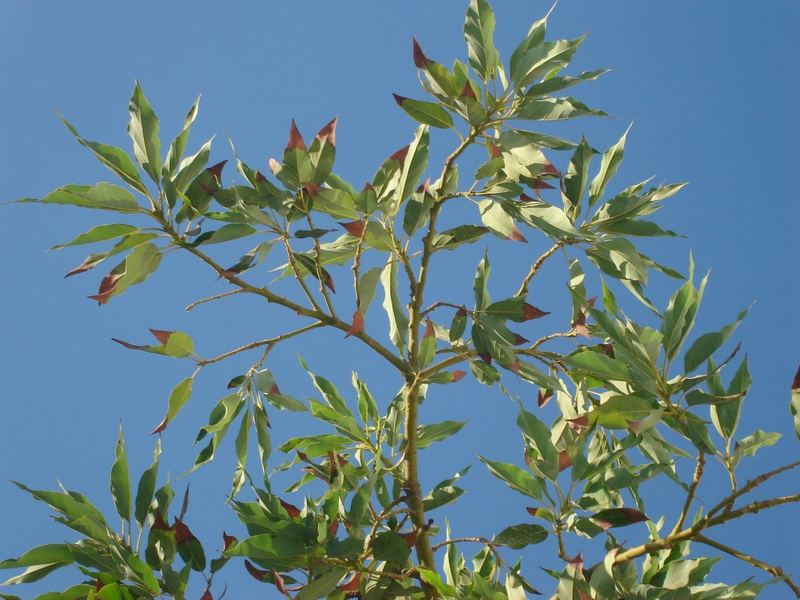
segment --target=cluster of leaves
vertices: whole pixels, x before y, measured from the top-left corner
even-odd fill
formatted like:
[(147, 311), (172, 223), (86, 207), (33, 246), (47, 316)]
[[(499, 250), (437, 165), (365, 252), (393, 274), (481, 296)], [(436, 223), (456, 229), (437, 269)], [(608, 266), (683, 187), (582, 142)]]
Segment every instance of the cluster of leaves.
[[(215, 574), (232, 559), (242, 557), (250, 575), (290, 598), (524, 598), (537, 591), (519, 561), (509, 562), (509, 552), (554, 539), (555, 547), (547, 557), (557, 599), (674, 598), (705, 600), (754, 597), (764, 585), (748, 581), (732, 586), (705, 582), (716, 559), (691, 556), (693, 542), (708, 545), (765, 570), (800, 593), (784, 572), (706, 537), (707, 530), (750, 513), (800, 499), (795, 495), (737, 505), (743, 496), (768, 479), (799, 464), (793, 462), (739, 486), (734, 473), (741, 460), (776, 442), (780, 435), (759, 430), (737, 437), (742, 404), (751, 384), (745, 357), (725, 382), (723, 371), (737, 359), (738, 347), (720, 360), (716, 357), (747, 312), (719, 331), (690, 337), (707, 279), (696, 283), (692, 261), (686, 278), (637, 249), (637, 238), (676, 235), (648, 219), (682, 184), (650, 186), (650, 179), (608, 194), (623, 157), (628, 131), (606, 151), (526, 129), (524, 124), (603, 114), (572, 97), (553, 95), (605, 71), (562, 74), (584, 39), (546, 41), (547, 17), (534, 23), (505, 65), (493, 43), (494, 15), (486, 0), (471, 0), (464, 27), (469, 61), (448, 67), (429, 58), (415, 39), (412, 56), (429, 101), (394, 95), (398, 105), (419, 124), (410, 143), (387, 158), (360, 191), (334, 173), (337, 120), (327, 123), (308, 145), (294, 122), (281, 160), (267, 161), (272, 180), (234, 156), (241, 183), (224, 186), (222, 161), (210, 167), (211, 139), (192, 156), (184, 156), (198, 104), (194, 102), (163, 160), (158, 119), (138, 83), (129, 104), (133, 158), (118, 148), (85, 139), (65, 120), (74, 137), (127, 185), (65, 186), (33, 202), (73, 205), (148, 218), (149, 228), (122, 222), (98, 226), (57, 247), (112, 242), (108, 250), (91, 254), (67, 275), (88, 272), (114, 256), (123, 258), (103, 276), (92, 299), (103, 305), (155, 272), (168, 252), (179, 248), (209, 265), (233, 290), (202, 302), (251, 293), (308, 321), (304, 326), (207, 358), (200, 356), (191, 337), (184, 332), (152, 330), (157, 346), (115, 340), (127, 348), (191, 361), (197, 369), (170, 392), (165, 416), (152, 432), (161, 436), (190, 399), (196, 377), (205, 368), (245, 351), (263, 350), (251, 368), (232, 379), (196, 439), (208, 441), (194, 460), (193, 470), (211, 461), (233, 426), (236, 460), (229, 502), (247, 533), (241, 540), (223, 533), (221, 556), (208, 562), (203, 547), (184, 522), (189, 496), (170, 525), (170, 482), (156, 490), (160, 443), (153, 463), (140, 478), (134, 502), (122, 433), (111, 473), (111, 493), (124, 526), (116, 533), (83, 495), (68, 491), (47, 492), (20, 487), (55, 510), (57, 520), (84, 536), (79, 542), (45, 545), (0, 564), (0, 568), (27, 568), (5, 584), (32, 582), (63, 566), (76, 564), (87, 581), (41, 599), (185, 597), (190, 571), (205, 573), (204, 600), (211, 600)], [(478, 382), (508, 393), (501, 379), (510, 376), (537, 386), (539, 408), (553, 400), (559, 416), (550, 424), (520, 404), (518, 423), (525, 459), (522, 465), (479, 457), (491, 473), (526, 498), (531, 521), (511, 524), (494, 536), (457, 538), (428, 515), (460, 498), (465, 467), (426, 491), (419, 488), (418, 452), (459, 432), (464, 421), (418, 424), (417, 409), (433, 384), (451, 385), (467, 375), (463, 362)], [(354, 402), (301, 361), (320, 397), (306, 402), (282, 392), (265, 363), (277, 343), (329, 326), (365, 344), (398, 371), (400, 389), (394, 397), (377, 401), (364, 380), (353, 374)], [(533, 262), (514, 295), (492, 301), (488, 250), (476, 267), (473, 302), (422, 301), (433, 256), (489, 237), (520, 243), (533, 233), (553, 244)], [(550, 313), (528, 302), (528, 291), (544, 262), (555, 254), (566, 257), (571, 319), (533, 343), (515, 330)], [(277, 449), (289, 459), (272, 470), (271, 409), (308, 412), (330, 432), (291, 438)], [(652, 478), (672, 480), (687, 493), (683, 509), (673, 527), (647, 517), (642, 488)], [(708, 455), (716, 458), (731, 478), (731, 491), (712, 508), (694, 505)], [(427, 179), (431, 128), (451, 130), (459, 141), (434, 181)], [(683, 281), (662, 311), (646, 296), (647, 280), (654, 271)], [(457, 199), (475, 207), (474, 220), (442, 231), (435, 225), (444, 205)], [(210, 256), (208, 246), (251, 237), (257, 244), (229, 267)], [(282, 295), (262, 281), (265, 262), (282, 252), (275, 269), (298, 283), (297, 296)], [(367, 331), (365, 317), (381, 284), (389, 345)], [(650, 311), (648, 324), (634, 322), (619, 306), (615, 281)], [(272, 491), (271, 474), (299, 468), (300, 477), (283, 494), (307, 493), (296, 505)], [(582, 554), (568, 554), (566, 546), (599, 536), (605, 544), (604, 556), (587, 567)], [(352, 270), (354, 297), (334, 302), (336, 265)], [(460, 182), (458, 160), (471, 148), (484, 156), (468, 186)], [(615, 537), (615, 529), (637, 524), (645, 531), (641, 544), (629, 547)], [(677, 460), (696, 456), (697, 466), (688, 484), (678, 475)], [(791, 407), (800, 436), (800, 382), (795, 381)], [(261, 479), (247, 466), (251, 435), (255, 440)], [(459, 548), (468, 542), (481, 545), (470, 567)], [(551, 155), (570, 151), (560, 170)], [(353, 314), (344, 320), (337, 312), (344, 303)], [(433, 559), (439, 549), (445, 552), (441, 570)], [(575, 342), (553, 351), (559, 339)], [(238, 499), (247, 486), (251, 500)], [(582, 266), (596, 267), (588, 279)]]

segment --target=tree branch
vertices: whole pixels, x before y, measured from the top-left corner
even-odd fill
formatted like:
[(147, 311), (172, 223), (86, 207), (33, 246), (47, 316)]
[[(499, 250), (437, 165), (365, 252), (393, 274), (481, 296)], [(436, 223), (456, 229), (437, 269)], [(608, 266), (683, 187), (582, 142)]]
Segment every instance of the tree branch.
[(529, 285), (538, 272), (544, 262), (558, 250), (567, 243), (564, 241), (559, 241), (552, 246), (541, 255), (539, 257), (530, 268), (530, 270), (524, 278), (519, 288), (515, 294), (515, 297), (521, 297), (527, 294)]
[(193, 302), (186, 306), (184, 310), (188, 312), (192, 310), (196, 307), (202, 304), (218, 300), (223, 298), (241, 293), (245, 291), (240, 288), (238, 289), (232, 290), (197, 300)]
[(280, 342), (325, 325), (321, 322), (317, 322), (283, 334), (270, 338), (254, 341), (216, 356), (209, 359), (198, 359), (197, 364), (202, 367), (210, 364), (217, 363), (237, 354), (253, 349), (265, 346), (273, 346)]
[(692, 481), (682, 510), (677, 522), (671, 533), (676, 533), (682, 529), (689, 512), (701, 479), (703, 475), (705, 463), (705, 455), (701, 450), (698, 454)]

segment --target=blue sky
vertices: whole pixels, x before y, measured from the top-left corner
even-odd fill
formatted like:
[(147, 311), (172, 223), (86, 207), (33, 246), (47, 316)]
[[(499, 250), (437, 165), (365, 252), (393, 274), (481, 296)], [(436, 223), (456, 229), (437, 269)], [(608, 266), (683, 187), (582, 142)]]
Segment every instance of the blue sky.
[[(308, 136), (337, 114), (337, 172), (360, 186), (388, 154), (410, 141), (415, 124), (392, 102), (391, 93), (422, 98), (411, 59), (411, 35), (416, 35), (428, 55), (446, 64), (465, 55), (461, 26), (465, 3), (411, 1), (401, 3), (235, 2), (116, 3), (8, 2), (0, 10), (0, 160), (4, 199), (42, 195), (61, 184), (108, 180), (107, 172), (71, 139), (54, 114), (63, 113), (86, 137), (126, 147), (127, 101), (138, 78), (162, 121), (164, 136), (173, 136), (194, 97), (203, 94), (191, 147), (217, 134), (214, 157), (231, 158), (225, 136), (230, 136), (244, 160), (261, 168), (284, 147), (291, 117)], [(713, 268), (697, 330), (716, 330), (755, 300), (751, 314), (735, 335), (749, 356), (754, 382), (740, 431), (759, 428), (784, 433), (785, 440), (742, 471), (789, 461), (799, 453), (788, 413), (788, 387), (798, 363), (796, 318), (798, 193), (794, 180), (800, 161), (797, 139), (800, 123), (794, 101), (800, 89), (794, 44), (800, 5), (790, 0), (761, 3), (730, 2), (723, 7), (683, 0), (662, 3), (562, 0), (550, 20), (549, 35), (555, 38), (591, 33), (574, 62), (573, 71), (609, 66), (611, 74), (574, 90), (576, 96), (614, 116), (547, 128), (572, 139), (585, 132), (595, 147), (606, 148), (634, 121), (616, 185), (620, 188), (654, 174), (656, 181), (688, 181), (692, 184), (660, 212), (659, 223), (687, 237), (646, 245), (654, 257), (684, 270), (691, 248), (701, 273)], [(182, 307), (203, 295), (225, 290), (202, 265), (174, 256), (147, 282), (101, 308), (84, 297), (95, 292), (99, 273), (63, 280), (62, 276), (84, 258), (82, 252), (46, 250), (111, 217), (68, 208), (13, 205), (0, 208), (0, 241), (5, 283), (0, 300), (0, 403), (0, 478), (49, 489), (60, 480), (112, 512), (107, 480), (118, 422), (125, 424), (134, 474), (149, 464), (153, 426), (160, 420), (170, 388), (191, 372), (191, 365), (124, 350), (110, 341), (111, 336), (143, 342), (149, 327), (189, 331), (206, 355), (284, 330), (281, 316), (255, 301), (237, 299), (185, 313)], [(423, 419), (471, 419), (464, 431), (432, 452), (422, 477), (430, 485), (473, 463), (465, 484), (470, 490), (450, 516), (458, 533), (487, 534), (526, 518), (519, 499), (485, 474), (475, 455), (517, 461), (521, 448), (513, 426), (515, 407), (506, 397), (467, 381), (438, 390), (424, 406)], [(283, 389), (301, 397), (313, 393), (295, 358), (300, 351), (314, 369), (346, 389), (353, 368), (386, 398), (398, 383), (358, 345), (327, 332), (311, 343), (289, 343), (275, 351), (270, 365)], [(214, 556), (223, 530), (238, 531), (223, 503), (234, 461), (227, 448), (211, 466), (175, 484), (179, 491), (191, 480), (192, 504), (187, 517)], [(192, 440), (227, 381), (250, 357), (203, 374), (189, 408), (166, 436), (162, 473), (183, 474), (193, 459)], [(0, 557), (70, 535), (10, 484), (0, 484)], [(800, 564), (794, 540), (800, 532), (796, 507), (753, 518), (719, 536), (724, 541), (748, 536), (747, 549), (767, 562)], [(497, 2), (497, 44), (506, 57), (548, 3)], [(480, 247), (438, 271), (430, 293), (468, 293)], [(564, 265), (550, 262), (534, 292), (535, 304), (554, 310), (564, 301)], [(492, 245), (493, 283), (499, 290), (519, 280), (519, 246)], [(276, 440), (305, 430), (309, 422), (279, 415), (275, 418)], [(231, 598), (253, 588), (234, 567), (227, 576)], [(673, 282), (654, 278), (653, 296), (663, 307)], [(526, 555), (527, 566), (556, 564), (546, 551), (536, 549)], [(432, 158), (445, 156), (454, 142), (445, 135), (433, 138)], [(718, 569), (718, 578), (737, 579), (746, 571), (738, 563)], [(548, 243), (532, 236), (526, 249), (532, 260)], [(536, 390), (520, 385), (513, 389), (532, 404)], [(780, 490), (796, 491), (799, 477), (786, 476)], [(376, 303), (370, 325), (385, 336)]]

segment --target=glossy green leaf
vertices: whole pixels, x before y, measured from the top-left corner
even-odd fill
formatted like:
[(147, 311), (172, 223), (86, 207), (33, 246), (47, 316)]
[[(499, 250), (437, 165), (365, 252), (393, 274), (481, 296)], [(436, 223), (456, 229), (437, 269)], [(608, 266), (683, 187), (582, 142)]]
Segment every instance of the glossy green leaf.
[(383, 271), (380, 278), (384, 293), (383, 307), (389, 319), (389, 335), (392, 342), (398, 349), (401, 355), (405, 354), (407, 341), (408, 317), (399, 298), (398, 291), (397, 272), (398, 268), (396, 262), (390, 258), (389, 262)]
[(204, 170), (207, 164), (210, 155), (213, 138), (209, 140), (193, 155), (184, 159), (179, 165), (178, 172), (175, 176), (172, 182), (176, 190), (181, 194), (185, 193), (190, 185)]
[(161, 440), (158, 439), (153, 454), (153, 460), (150, 466), (144, 471), (139, 480), (137, 487), (137, 491), (134, 503), (134, 512), (135, 518), (140, 527), (143, 528), (146, 521), (155, 492), (161, 451)]
[(417, 447), (420, 449), (424, 448), (435, 442), (442, 441), (457, 433), (466, 425), (466, 421), (457, 421), (447, 420), (438, 423), (428, 424), (420, 426), (417, 441)]
[(345, 569), (335, 567), (314, 579), (304, 586), (296, 596), (296, 600), (316, 600), (327, 597), (336, 587), (338, 583), (346, 573)]
[(419, 126), (415, 132), (414, 138), (409, 146), (400, 171), (400, 175), (395, 193), (394, 205), (391, 212), (395, 214), (403, 201), (412, 196), (428, 166), (430, 137), (427, 126)]
[(253, 234), (257, 232), (252, 226), (245, 224), (231, 223), (224, 225), (219, 229), (212, 231), (207, 231), (201, 234), (192, 242), (192, 246), (206, 245), (226, 242)]
[(613, 396), (592, 410), (589, 414), (589, 421), (610, 429), (628, 429), (634, 423), (646, 420), (655, 410), (653, 406), (649, 400), (636, 396)]
[(411, 549), (403, 538), (398, 534), (392, 531), (386, 531), (377, 535), (372, 543), (373, 557), (377, 560), (383, 560), (400, 564), (404, 564), (410, 555)]
[(424, 125), (429, 125), (438, 128), (449, 128), (453, 126), (453, 122), (451, 114), (440, 104), (426, 101), (415, 100), (410, 98), (406, 98), (395, 94), (394, 97), (397, 104), (410, 116), (416, 121)]
[(462, 225), (457, 227), (440, 232), (435, 235), (432, 240), (432, 246), (434, 251), (443, 250), (452, 250), (464, 244), (475, 242), (485, 235), (490, 228), (473, 225)]
[(191, 396), (193, 384), (193, 376), (183, 380), (174, 387), (168, 399), (168, 406), (166, 416), (166, 420), (170, 422), (176, 417), (182, 408), (187, 402)]
[(760, 429), (747, 436), (737, 441), (734, 447), (734, 466), (740, 461), (742, 457), (750, 456), (754, 456), (759, 449), (774, 445), (782, 437), (780, 433), (770, 432), (766, 432)]
[[(195, 351), (193, 340), (188, 334), (179, 331), (175, 331), (170, 333), (164, 348), (165, 353), (169, 356), (177, 358), (181, 358), (194, 355)], [(191, 392), (191, 388), (189, 388), (189, 393)]]
[(139, 231), (135, 226), (124, 224), (110, 224), (96, 226), (72, 239), (71, 241), (53, 246), (52, 249), (58, 249), (66, 247), (99, 242), (117, 238)]
[(625, 364), (602, 353), (591, 350), (583, 350), (575, 354), (563, 357), (565, 362), (576, 369), (581, 373), (589, 375), (605, 381), (632, 381), (630, 370)]
[(686, 373), (692, 372), (708, 359), (728, 338), (736, 329), (741, 322), (747, 315), (749, 308), (741, 311), (737, 316), (735, 321), (716, 332), (707, 333), (698, 337), (688, 349), (684, 357), (684, 368)]
[(741, 413), (742, 399), (752, 384), (746, 356), (733, 376), (725, 394), (718, 393), (718, 390), (712, 390), (714, 395), (719, 396), (725, 395), (730, 396), (738, 396), (740, 398), (719, 404), (711, 405), (711, 417), (713, 422), (722, 436), (727, 438), (732, 436), (737, 427)]
[(589, 185), (589, 205), (592, 206), (604, 195), (607, 185), (616, 173), (622, 161), (624, 153), (624, 148), (628, 134), (630, 130), (630, 125), (618, 142), (603, 153), (600, 165), (598, 172)]
[(93, 186), (69, 185), (58, 188), (41, 199), (25, 198), (18, 200), (18, 202), (34, 202), (48, 204), (57, 204), (70, 205), (103, 210), (109, 210), (124, 213), (144, 212), (133, 195), (125, 189), (109, 183), (99, 183)]
[(558, 453), (551, 439), (551, 429), (533, 414), (520, 408), (517, 424), (531, 447), (538, 454), (538, 458), (532, 456), (533, 463), (545, 477), (554, 481), (558, 475)]
[(504, 239), (519, 241), (526, 241), (522, 234), (516, 225), (512, 216), (505, 211), (501, 203), (490, 200), (478, 201), (479, 210), (482, 223), (498, 236)]
[(514, 549), (519, 549), (527, 546), (541, 543), (547, 538), (548, 532), (545, 528), (537, 524), (530, 524), (526, 523), (511, 526), (504, 529), (494, 537), (494, 542), (507, 546)]
[(494, 46), (495, 15), (487, 0), (471, 0), (466, 15), (464, 26), (464, 33), (468, 51), (469, 63), (483, 81), (487, 82), (493, 77), (499, 60), (498, 53)]
[(475, 299), (476, 310), (482, 310), (491, 304), (491, 299), (488, 292), (488, 279), (490, 272), (490, 266), (487, 253), (485, 251), (484, 255), (477, 268), (473, 284), (473, 288)]
[[(585, 40), (585, 35), (573, 40), (560, 40), (549, 42), (545, 41), (530, 48), (524, 53), (517, 55), (517, 59), (513, 64), (510, 76), (520, 88), (525, 87), (534, 81), (545, 77), (549, 72), (563, 69), (570, 61), (580, 45)], [(549, 91), (545, 88), (545, 91), (536, 92), (535, 95), (540, 95)]]
[(590, 164), (595, 152), (583, 136), (571, 159), (563, 181), (562, 199), (565, 213), (569, 215), (574, 220), (581, 211), (581, 201), (587, 185)]
[(533, 97), (525, 101), (517, 114), (518, 118), (531, 120), (544, 121), (562, 120), (585, 116), (606, 116), (603, 111), (591, 108), (574, 98), (569, 97), (559, 98), (539, 98)]
[(385, 268), (377, 267), (368, 270), (360, 275), (359, 282), (359, 299), (358, 310), (365, 317), (375, 295), (377, 285)]
[(131, 496), (131, 487), (128, 463), (123, 432), (121, 425), (120, 426), (116, 445), (115, 460), (111, 468), (110, 485), (111, 493), (115, 507), (119, 515), (126, 521), (130, 521), (132, 501)]
[(165, 174), (169, 176), (173, 174), (177, 168), (183, 156), (191, 129), (193, 123), (198, 113), (200, 97), (198, 97), (189, 109), (184, 119), (182, 130), (171, 143), (166, 156), (164, 167)]
[(130, 121), (128, 127), (128, 131), (133, 143), (134, 157), (155, 182), (160, 182), (162, 166), (160, 151), (159, 122), (140, 85), (137, 81), (129, 105)]
[(480, 456), (480, 460), (486, 464), (491, 474), (503, 481), (511, 488), (533, 498), (538, 499), (542, 499), (543, 485), (528, 471), (509, 463), (504, 463), (490, 460)]
[(59, 117), (69, 131), (73, 134), (80, 144), (90, 149), (98, 160), (137, 191), (147, 194), (147, 190), (140, 177), (137, 168), (127, 153), (117, 147), (87, 140), (81, 136), (79, 134), (72, 124), (68, 122), (65, 118), (59, 115)]

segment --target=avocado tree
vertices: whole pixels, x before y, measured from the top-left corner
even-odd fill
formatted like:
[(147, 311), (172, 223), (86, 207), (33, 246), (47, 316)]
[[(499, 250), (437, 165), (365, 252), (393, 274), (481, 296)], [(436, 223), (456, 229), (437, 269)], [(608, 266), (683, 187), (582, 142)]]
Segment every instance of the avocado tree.
[[(540, 592), (560, 599), (750, 599), (771, 583), (800, 596), (800, 588), (782, 568), (749, 555), (746, 540), (734, 548), (716, 540), (716, 532), (730, 522), (800, 499), (797, 493), (754, 499), (750, 492), (800, 463), (774, 464), (746, 482), (737, 477), (737, 467), (781, 436), (758, 429), (739, 431), (740, 413), (751, 384), (747, 359), (726, 345), (749, 309), (720, 330), (698, 335), (692, 331), (707, 282), (690, 261), (685, 273), (652, 259), (639, 248), (642, 238), (675, 235), (649, 218), (684, 185), (612, 182), (623, 158), (628, 130), (609, 149), (597, 150), (588, 139), (570, 140), (535, 130), (538, 123), (604, 115), (564, 91), (602, 76), (605, 70), (570, 73), (569, 64), (584, 38), (551, 41), (546, 37), (547, 17), (536, 21), (507, 60), (494, 46), (495, 15), (485, 0), (471, 0), (464, 25), (468, 58), (449, 67), (429, 57), (415, 39), (411, 50), (425, 99), (394, 95), (395, 103), (417, 124), (409, 143), (380, 162), (366, 185), (356, 186), (336, 174), (336, 118), (306, 137), (292, 120), (283, 156), (256, 167), (236, 153), (209, 167), (212, 142), (186, 152), (199, 103), (191, 105), (178, 136), (162, 144), (159, 120), (138, 83), (129, 104), (132, 152), (85, 138), (64, 118), (67, 130), (118, 178), (116, 182), (65, 186), (30, 202), (70, 205), (114, 214), (113, 222), (94, 227), (57, 247), (102, 245), (66, 275), (103, 272), (92, 300), (107, 305), (181, 252), (203, 263), (227, 288), (188, 307), (249, 295), (262, 301), (257, 338), (215, 355), (203, 354), (199, 335), (153, 328), (150, 341), (115, 339), (127, 349), (185, 361), (195, 369), (166, 394), (166, 410), (155, 420), (153, 463), (142, 473), (131, 473), (121, 428), (111, 469), (110, 488), (117, 515), (104, 515), (79, 491), (20, 488), (52, 509), (56, 520), (72, 530), (70, 541), (45, 544), (1, 563), (2, 569), (23, 569), (4, 585), (31, 583), (62, 567), (76, 568), (74, 586), (38, 597), (52, 599), (185, 598), (193, 573), (203, 600), (223, 597), (225, 579), (246, 572), (265, 585), (265, 593), (303, 600), (322, 598), (524, 598)], [(438, 465), (453, 474), (430, 488), (419, 481), (426, 448), (457, 434), (464, 425), (455, 406), (452, 420), (425, 422), (419, 408), (450, 393), (464, 377), (476, 379), (501, 400), (519, 405), (508, 435), (519, 435), (519, 462), (498, 461), (489, 441), (469, 458), (517, 493), (526, 512), (489, 536), (474, 517), (475, 536), (454, 536), (445, 515), (464, 492), (462, 464)], [(240, 531), (219, 532), (218, 552), (192, 532), (188, 491), (175, 503), (172, 483), (159, 472), (162, 439), (189, 404), (200, 373), (248, 353), (251, 366), (231, 378), (200, 432), (192, 472), (211, 462), (222, 445), (232, 444), (236, 458), (227, 504), (241, 523)], [(299, 359), (317, 391), (315, 398), (300, 399), (269, 365), (273, 348), (300, 336), (310, 345), (324, 328), (338, 331), (337, 354), (360, 344), (394, 373), (395, 395), (373, 395), (370, 369), (352, 374), (352, 391), (337, 389), (326, 366)], [(536, 301), (539, 270), (550, 259), (564, 262), (563, 313)], [(440, 260), (473, 283), (470, 297), (431, 295), (431, 265)], [(492, 285), (493, 249), (518, 244), (516, 288), (502, 292)], [(713, 566), (720, 554), (766, 572), (765, 579), (713, 584)], [(282, 411), (304, 412), (316, 424), (273, 449), (271, 429), (283, 419)], [(677, 287), (665, 307), (648, 298), (648, 279), (654, 271), (674, 279)], [(674, 519), (647, 511), (648, 496), (669, 489), (680, 509)], [(700, 492), (709, 463), (727, 472), (731, 487)], [(800, 372), (788, 406), (800, 436)], [(437, 165), (429, 150), (433, 135), (453, 145)], [(469, 244), (486, 248), (477, 265), (458, 260)], [(251, 250), (230, 261), (224, 249), (250, 239)], [(289, 471), (296, 479), (287, 489), (276, 489), (273, 476)], [(530, 256), (527, 240), (545, 240), (544, 251)], [(533, 394), (516, 393), (518, 383), (530, 384)]]

